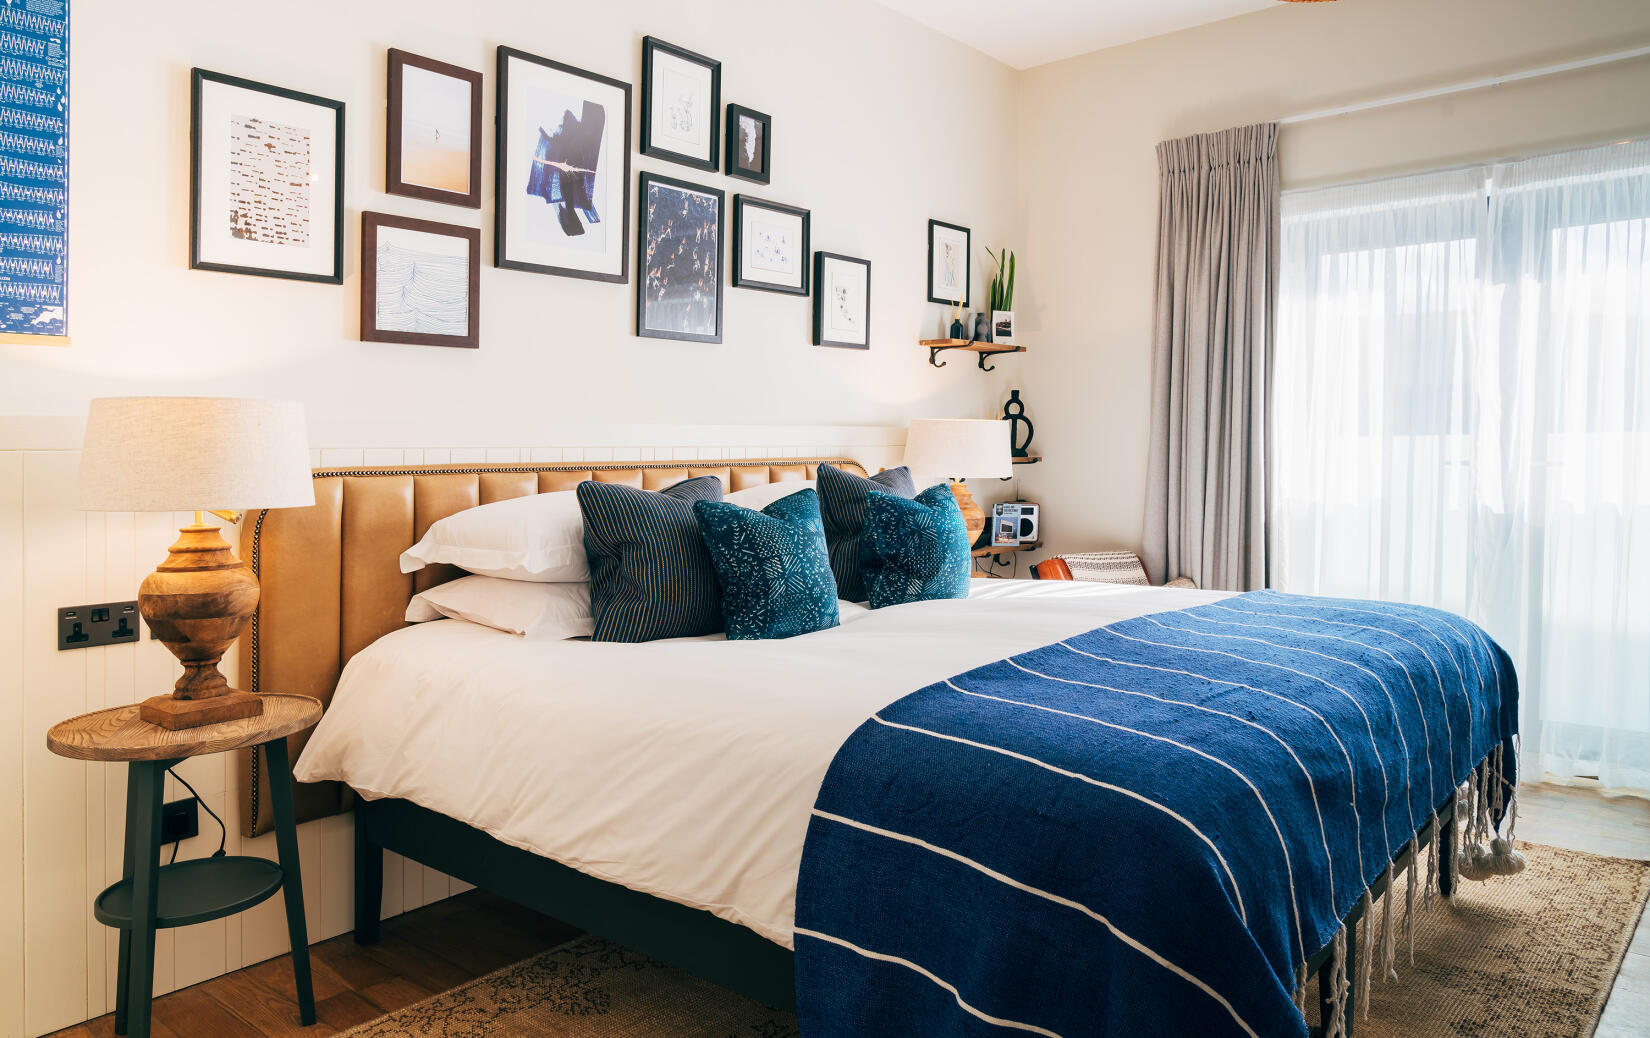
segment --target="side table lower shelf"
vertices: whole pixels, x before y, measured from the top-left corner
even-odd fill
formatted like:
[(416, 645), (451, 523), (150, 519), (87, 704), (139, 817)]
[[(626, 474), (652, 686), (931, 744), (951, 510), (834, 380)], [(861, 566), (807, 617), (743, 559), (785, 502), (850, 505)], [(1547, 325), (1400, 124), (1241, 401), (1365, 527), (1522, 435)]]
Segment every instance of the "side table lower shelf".
[[(154, 927), (163, 929), (186, 926), (238, 914), (266, 900), (280, 888), (285, 873), (277, 863), (259, 857), (233, 856), (189, 860), (159, 868)], [(123, 880), (108, 887), (95, 900), (93, 910), (97, 921), (111, 927), (130, 930), (133, 922), (132, 906), (134, 887), (132, 880)]]

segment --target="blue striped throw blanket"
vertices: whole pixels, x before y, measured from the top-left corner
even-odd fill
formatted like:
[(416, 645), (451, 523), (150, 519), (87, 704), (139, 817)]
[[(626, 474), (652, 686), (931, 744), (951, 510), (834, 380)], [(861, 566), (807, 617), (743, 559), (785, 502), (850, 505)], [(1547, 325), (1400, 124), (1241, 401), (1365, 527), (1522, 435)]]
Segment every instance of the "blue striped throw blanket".
[[(800, 1022), (807, 1038), (883, 1035), (1303, 1036), (1304, 963), (1339, 939), (1343, 919), (1458, 785), (1471, 783), (1466, 843), (1493, 837), (1513, 781), (1518, 686), (1508, 657), (1480, 628), (1456, 616), (1423, 607), (1256, 592), (1186, 610), (1133, 618), (965, 673), (899, 699), (860, 727), (840, 749), (823, 783), (808, 831), (796, 899), (796, 966)], [(1393, 921), (1384, 919), (1386, 950), (1377, 975), (1390, 972)], [(1406, 880), (1392, 886), (1402, 911)]]

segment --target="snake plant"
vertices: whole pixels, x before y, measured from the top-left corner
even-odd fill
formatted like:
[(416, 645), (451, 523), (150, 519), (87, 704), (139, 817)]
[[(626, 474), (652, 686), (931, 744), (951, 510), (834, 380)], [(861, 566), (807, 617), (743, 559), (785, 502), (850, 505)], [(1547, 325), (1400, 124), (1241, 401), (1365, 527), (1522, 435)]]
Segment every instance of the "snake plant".
[(991, 279), (989, 295), (991, 309), (1009, 311), (1013, 310), (1013, 301), (1015, 277), (1015, 257), (1012, 251), (1003, 248), (1000, 255), (987, 247), (986, 251), (998, 266), (998, 273)]

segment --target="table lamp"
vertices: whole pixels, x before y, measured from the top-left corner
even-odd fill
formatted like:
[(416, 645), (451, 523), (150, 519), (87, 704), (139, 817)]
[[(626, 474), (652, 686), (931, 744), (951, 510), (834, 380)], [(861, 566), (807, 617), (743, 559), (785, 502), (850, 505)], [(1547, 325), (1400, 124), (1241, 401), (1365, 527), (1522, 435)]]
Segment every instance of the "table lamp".
[(1013, 475), (1009, 424), (1001, 420), (937, 419), (914, 419), (909, 423), (903, 463), (914, 473), (926, 476), (944, 476), (952, 479), (950, 486), (962, 513), (971, 544), (977, 543), (986, 527), (985, 515), (963, 480), (970, 476), (1004, 478)]
[(174, 730), (262, 714), (262, 700), (256, 694), (232, 689), (217, 666), (258, 608), (259, 583), (202, 513), (215, 506), (241, 509), (209, 513), (237, 523), (246, 509), (312, 506), (314, 499), (303, 408), (299, 403), (238, 398), (132, 397), (91, 400), (80, 467), (78, 509), (94, 511), (194, 511), (194, 524), (183, 527), (166, 560), (139, 586), (138, 609), (152, 632), (181, 662), (185, 670), (171, 694), (148, 699), (139, 706), (141, 719)]

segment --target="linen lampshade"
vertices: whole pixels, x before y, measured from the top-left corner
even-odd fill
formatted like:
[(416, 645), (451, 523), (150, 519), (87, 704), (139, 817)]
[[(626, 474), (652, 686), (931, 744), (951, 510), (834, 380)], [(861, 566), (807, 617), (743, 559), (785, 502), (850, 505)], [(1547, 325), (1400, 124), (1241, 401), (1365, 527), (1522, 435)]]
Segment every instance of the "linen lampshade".
[(999, 419), (981, 420), (959, 419), (913, 419), (909, 424), (903, 463), (914, 473), (927, 476), (958, 478), (1006, 478), (1013, 475), (1009, 423)]
[(137, 598), (139, 611), (152, 632), (184, 665), (172, 695), (152, 697), (139, 705), (140, 718), (173, 730), (257, 716), (263, 709), (259, 695), (230, 688), (217, 666), (258, 608), (259, 583), (202, 513), (211, 511), (233, 522), (250, 509), (311, 506), (314, 501), (303, 410), (298, 403), (238, 398), (136, 397), (96, 399), (90, 405), (81, 462), (78, 508), (99, 511), (194, 511), (194, 523), (182, 528), (165, 561), (141, 583)]
[(78, 507), (87, 511), (134, 511), (239, 510), (313, 505), (314, 501), (303, 406), (295, 402), (232, 398), (180, 397), (95, 398), (90, 404), (80, 468)]

